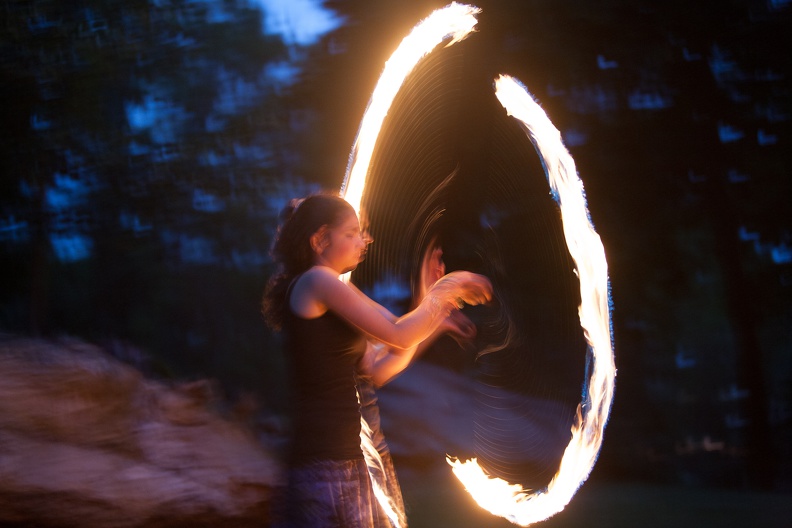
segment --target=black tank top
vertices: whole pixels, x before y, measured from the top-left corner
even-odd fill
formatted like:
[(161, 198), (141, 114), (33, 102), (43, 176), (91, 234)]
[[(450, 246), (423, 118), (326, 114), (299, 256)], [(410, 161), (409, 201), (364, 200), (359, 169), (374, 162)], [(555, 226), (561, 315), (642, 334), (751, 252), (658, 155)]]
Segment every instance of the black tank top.
[(366, 338), (361, 332), (330, 311), (317, 318), (307, 319), (295, 315), (287, 304), (285, 324), (286, 352), (292, 366), (295, 394), (294, 436), (292, 442), (292, 464), (324, 459), (359, 459), (363, 457), (360, 445), (360, 411), (355, 382), (356, 365), (365, 352)]

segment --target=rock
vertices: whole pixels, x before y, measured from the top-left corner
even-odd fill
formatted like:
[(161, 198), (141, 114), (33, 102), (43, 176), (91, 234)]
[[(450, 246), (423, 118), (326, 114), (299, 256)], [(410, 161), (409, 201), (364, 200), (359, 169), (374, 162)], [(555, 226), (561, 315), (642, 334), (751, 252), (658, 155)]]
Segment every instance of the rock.
[(281, 474), (276, 457), (257, 440), (250, 429), (212, 409), (213, 397), (210, 383), (201, 382), (172, 386), (146, 379), (140, 372), (108, 356), (98, 348), (77, 341), (57, 342), (12, 338), (0, 339), (0, 524), (12, 526), (62, 527), (197, 527), (204, 526), (267, 527), (270, 498)]

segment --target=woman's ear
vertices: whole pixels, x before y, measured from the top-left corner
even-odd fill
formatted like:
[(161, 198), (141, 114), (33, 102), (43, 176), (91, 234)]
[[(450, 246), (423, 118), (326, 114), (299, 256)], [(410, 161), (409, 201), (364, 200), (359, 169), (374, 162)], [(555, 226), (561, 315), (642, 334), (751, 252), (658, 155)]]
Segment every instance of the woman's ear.
[(310, 243), (313, 250), (317, 255), (321, 255), (329, 243), (328, 229), (327, 225), (322, 225), (310, 238)]

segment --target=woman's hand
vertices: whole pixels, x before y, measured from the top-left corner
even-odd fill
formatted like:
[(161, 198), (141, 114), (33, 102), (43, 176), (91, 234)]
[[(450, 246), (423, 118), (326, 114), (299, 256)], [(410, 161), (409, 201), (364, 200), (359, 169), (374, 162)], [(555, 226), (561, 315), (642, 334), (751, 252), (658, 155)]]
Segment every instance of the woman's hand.
[(464, 304), (473, 305), (484, 304), (492, 300), (492, 285), (488, 278), (482, 275), (466, 271), (454, 271), (443, 276), (431, 286), (427, 292), (426, 296), (433, 296), (439, 299), (441, 303), (451, 303), (452, 307), (461, 308)]
[(439, 330), (455, 340), (458, 345), (465, 350), (469, 350), (473, 345), (473, 341), (477, 334), (477, 328), (471, 320), (459, 310), (453, 310), (450, 314), (441, 324)]

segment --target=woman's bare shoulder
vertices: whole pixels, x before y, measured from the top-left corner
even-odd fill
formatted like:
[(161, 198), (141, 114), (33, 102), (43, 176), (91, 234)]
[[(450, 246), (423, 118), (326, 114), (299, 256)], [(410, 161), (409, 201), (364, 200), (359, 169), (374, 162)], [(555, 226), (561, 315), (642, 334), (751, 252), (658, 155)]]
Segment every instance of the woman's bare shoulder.
[(317, 298), (323, 298), (326, 296), (338, 295), (340, 293), (345, 293), (348, 289), (344, 283), (340, 280), (337, 272), (330, 268), (323, 266), (314, 266), (305, 272), (299, 279), (295, 287), (296, 292), (312, 292), (310, 295)]
[(304, 280), (305, 283), (313, 285), (326, 283), (329, 281), (339, 281), (337, 272), (325, 266), (314, 266), (305, 271), (299, 280)]
[(299, 277), (294, 285), (290, 303), (292, 311), (305, 318), (311, 318), (320, 316), (327, 310), (336, 298), (346, 295), (344, 291), (338, 291), (345, 286), (338, 278), (338, 276), (332, 269), (321, 266), (314, 266), (305, 272)]

